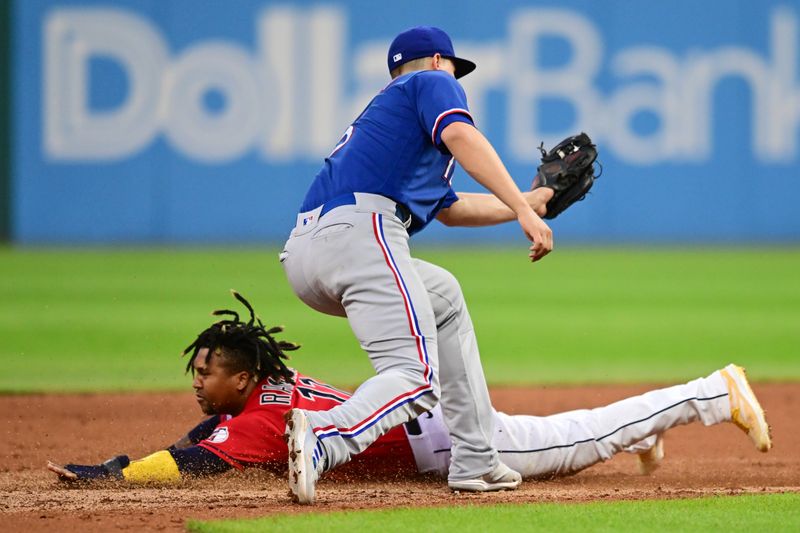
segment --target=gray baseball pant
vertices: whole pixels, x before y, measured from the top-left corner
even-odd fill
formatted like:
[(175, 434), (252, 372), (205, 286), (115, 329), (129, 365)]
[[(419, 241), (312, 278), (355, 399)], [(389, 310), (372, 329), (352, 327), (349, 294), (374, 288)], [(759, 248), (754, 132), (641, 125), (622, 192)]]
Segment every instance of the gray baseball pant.
[(449, 480), (460, 480), (478, 477), (494, 469), (498, 461), (497, 451), (492, 447), (493, 413), (470, 317), (458, 281), (446, 270), (421, 260), (411, 258), (406, 227), (396, 215), (396, 204), (383, 196), (355, 193), (356, 204), (337, 207), (320, 217), (321, 208), (298, 215), (298, 221), (281, 255), (281, 260), (291, 286), (300, 299), (316, 310), (336, 316), (346, 316), (362, 348), (366, 351), (377, 374), (362, 384), (348, 401), (328, 411), (306, 412), (314, 432), (323, 444), (327, 453), (329, 469), (348, 461), (393, 427), (408, 421), (433, 408), (441, 395), (441, 405), (453, 444)]

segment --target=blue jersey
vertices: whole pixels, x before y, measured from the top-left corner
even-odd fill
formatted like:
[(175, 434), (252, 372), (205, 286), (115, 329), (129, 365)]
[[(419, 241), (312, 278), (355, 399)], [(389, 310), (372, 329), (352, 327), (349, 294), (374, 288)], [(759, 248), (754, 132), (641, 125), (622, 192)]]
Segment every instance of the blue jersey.
[(329, 156), (310, 187), (300, 211), (309, 211), (336, 197), (355, 192), (379, 194), (406, 206), (413, 218), (408, 233), (413, 234), (426, 226), (442, 208), (449, 207), (458, 199), (451, 186), (455, 161), (441, 140), (441, 133), (446, 126), (457, 121), (473, 124), (463, 88), (450, 74), (440, 71), (417, 71), (398, 77), (379, 93), (350, 126)]

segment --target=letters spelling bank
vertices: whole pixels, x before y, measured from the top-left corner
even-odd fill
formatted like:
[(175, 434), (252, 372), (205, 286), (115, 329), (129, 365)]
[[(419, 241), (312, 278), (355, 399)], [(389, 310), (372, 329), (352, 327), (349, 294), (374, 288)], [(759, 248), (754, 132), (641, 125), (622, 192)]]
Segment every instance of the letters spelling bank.
[[(208, 164), (224, 164), (255, 150), (263, 160), (276, 163), (321, 159), (349, 121), (386, 82), (385, 49), (392, 35), (376, 42), (364, 41), (347, 50), (347, 12), (338, 6), (299, 8), (286, 5), (264, 8), (253, 20), (256, 38), (254, 50), (232, 41), (216, 39), (198, 40), (180, 50), (170, 50), (159, 24), (132, 10), (110, 7), (51, 8), (43, 22), (44, 155), (51, 161), (120, 161), (139, 153), (162, 134), (175, 152), (188, 159)], [(459, 52), (479, 60), (480, 68), (465, 83), (478, 122), (504, 128), (501, 152), (516, 162), (536, 162), (535, 146), (544, 138), (546, 146), (578, 130), (589, 131), (625, 164), (708, 161), (713, 151), (714, 90), (723, 79), (743, 79), (752, 93), (751, 150), (756, 159), (765, 163), (790, 161), (797, 157), (800, 96), (797, 79), (798, 51), (798, 16), (791, 8), (777, 7), (770, 11), (766, 52), (735, 45), (698, 49), (680, 55), (663, 46), (630, 46), (604, 58), (604, 40), (598, 25), (575, 9), (519, 9), (507, 15), (507, 39), (494, 41), (457, 40)], [(99, 80), (92, 79), (88, 63), (98, 57), (112, 60), (124, 73), (128, 84), (124, 99), (110, 109), (91, 109), (88, 94)], [(573, 121), (558, 131), (547, 130), (538, 110), (542, 101), (555, 98), (564, 101), (573, 109)], [(572, 52), (564, 63), (543, 69), (535, 61), (543, 39), (555, 37), (565, 41)], [(490, 90), (503, 92), (507, 99), (506, 116), (492, 117), (488, 102)], [(641, 112), (656, 116), (659, 127), (643, 134), (631, 125)], [(614, 90), (602, 92), (595, 81), (606, 63), (615, 83)], [(203, 102), (210, 92), (218, 95), (225, 105), (211, 110)], [(345, 93), (345, 76), (352, 77), (353, 92)], [(647, 75), (649, 84), (631, 80)]]

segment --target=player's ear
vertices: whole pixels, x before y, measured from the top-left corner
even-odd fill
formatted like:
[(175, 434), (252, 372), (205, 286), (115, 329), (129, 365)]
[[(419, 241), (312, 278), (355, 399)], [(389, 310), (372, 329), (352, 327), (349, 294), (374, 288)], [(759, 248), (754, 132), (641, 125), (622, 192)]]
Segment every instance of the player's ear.
[(243, 391), (247, 388), (249, 383), (254, 377), (253, 375), (246, 371), (241, 371), (236, 373), (234, 377), (235, 386), (238, 391)]

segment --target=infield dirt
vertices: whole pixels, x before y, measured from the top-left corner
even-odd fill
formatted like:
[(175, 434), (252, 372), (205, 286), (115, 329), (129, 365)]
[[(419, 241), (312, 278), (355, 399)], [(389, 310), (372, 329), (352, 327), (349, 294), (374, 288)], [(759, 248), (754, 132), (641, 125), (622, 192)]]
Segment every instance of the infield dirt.
[[(681, 498), (718, 494), (800, 492), (800, 448), (797, 444), (796, 413), (800, 412), (800, 384), (755, 384), (754, 389), (766, 410), (773, 430), (774, 449), (767, 454), (757, 453), (742, 431), (729, 423), (708, 428), (695, 424), (670, 430), (665, 437), (666, 458), (661, 469), (649, 476), (637, 475), (635, 457), (624, 454), (570, 477), (524, 483), (519, 491), (490, 494), (453, 494), (441, 480), (426, 478), (382, 480), (357, 480), (326, 476), (319, 484), (317, 505), (309, 508), (290, 504), (284, 478), (261, 470), (228, 474), (215, 479), (187, 481), (176, 487), (135, 488), (118, 486), (72, 488), (63, 486), (44, 467), (46, 461), (96, 463), (121, 452), (137, 458), (168, 445), (201, 419), (192, 393), (150, 394), (30, 395), (0, 396), (0, 422), (4, 431), (0, 461), (0, 520), (5, 531), (182, 531), (188, 518), (210, 519), (261, 516), (276, 513), (321, 512), (349, 509), (501, 503), (572, 502), (629, 499)], [(492, 392), (495, 407), (506, 412), (544, 415), (567, 410), (598, 406), (654, 388), (643, 384), (637, 386), (496, 388)]]

